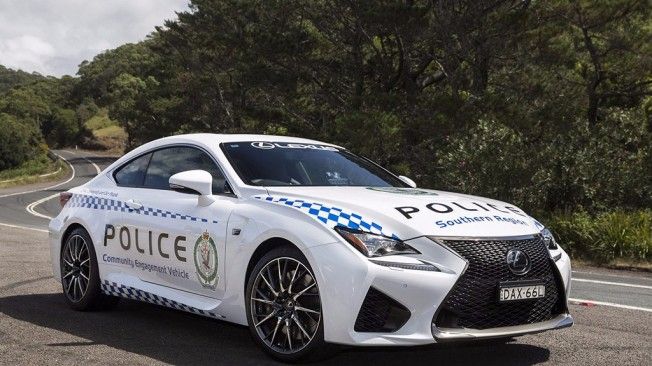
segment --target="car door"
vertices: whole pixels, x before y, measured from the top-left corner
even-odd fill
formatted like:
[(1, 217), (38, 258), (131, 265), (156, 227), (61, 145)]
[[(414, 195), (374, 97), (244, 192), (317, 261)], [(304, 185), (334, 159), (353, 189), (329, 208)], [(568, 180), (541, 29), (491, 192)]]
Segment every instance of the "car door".
[[(127, 251), (133, 263), (129, 271), (140, 280), (172, 289), (222, 299), (225, 288), (224, 273), (227, 223), (236, 198), (231, 194), (221, 170), (208, 153), (195, 146), (169, 146), (151, 152), (140, 184), (122, 188), (121, 195), (130, 214), (113, 216), (114, 235), (120, 243), (119, 250), (128, 247)], [(213, 191), (216, 201), (207, 207), (199, 206), (197, 194), (170, 190), (169, 177), (179, 172), (196, 169), (207, 170), (213, 177)], [(120, 179), (118, 170), (116, 180)]]
[[(146, 244), (149, 233), (147, 229), (148, 223), (141, 211), (131, 208), (129, 200), (136, 195), (142, 196), (147, 193), (142, 187), (147, 168), (152, 156), (151, 151), (134, 158), (114, 170), (111, 175), (116, 185), (101, 192), (93, 192), (94, 196), (101, 194), (106, 197), (96, 208), (102, 209), (93, 219), (103, 220), (104, 232), (96, 247), (98, 263), (101, 278), (106, 281), (130, 287), (141, 288), (140, 274), (136, 267), (136, 263), (153, 260), (140, 252), (140, 247)], [(95, 197), (91, 201), (96, 202)]]

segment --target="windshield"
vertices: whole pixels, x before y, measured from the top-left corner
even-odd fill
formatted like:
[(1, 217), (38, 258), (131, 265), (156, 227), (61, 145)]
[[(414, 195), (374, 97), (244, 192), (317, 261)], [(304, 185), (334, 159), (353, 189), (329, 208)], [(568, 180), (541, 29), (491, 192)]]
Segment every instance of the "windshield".
[(223, 149), (231, 164), (244, 182), (250, 185), (265, 186), (358, 186), (385, 187), (406, 187), (406, 185), (396, 177), (382, 168), (367, 160), (340, 149), (331, 146), (307, 144), (276, 142), (233, 142), (221, 144)]

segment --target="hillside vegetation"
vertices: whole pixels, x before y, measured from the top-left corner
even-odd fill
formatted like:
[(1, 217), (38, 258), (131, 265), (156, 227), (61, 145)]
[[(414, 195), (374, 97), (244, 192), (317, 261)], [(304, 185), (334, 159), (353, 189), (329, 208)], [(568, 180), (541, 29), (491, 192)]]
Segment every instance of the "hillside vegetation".
[[(119, 46), (80, 64), (77, 77), (31, 79), (20, 81), (0, 96), (1, 123), (19, 127), (20, 137), (11, 141), (13, 155), (0, 155), (0, 169), (14, 166), (30, 156), (32, 145), (44, 142), (51, 146), (79, 143), (94, 146), (107, 135), (125, 137), (127, 150), (158, 137), (189, 132), (235, 132), (285, 134), (319, 139), (343, 145), (417, 181), (422, 186), (476, 194), (514, 202), (560, 231), (587, 223), (609, 222), (610, 212), (632, 216), (618, 222), (635, 222), (652, 207), (652, 22), (648, 0), (510, 1), (360, 1), (322, 0), (314, 1), (192, 0), (189, 9), (154, 30), (144, 42)], [(650, 261), (650, 230), (636, 230), (624, 240), (647, 244), (647, 251), (621, 251), (613, 255)], [(597, 234), (572, 239), (590, 247)]]

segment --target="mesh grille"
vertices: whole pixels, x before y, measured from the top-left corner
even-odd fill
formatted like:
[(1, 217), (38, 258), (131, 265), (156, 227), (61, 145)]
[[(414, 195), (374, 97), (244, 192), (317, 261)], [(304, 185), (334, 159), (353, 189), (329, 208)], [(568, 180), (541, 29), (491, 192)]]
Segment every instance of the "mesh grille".
[[(563, 296), (559, 292), (559, 281), (550, 259), (548, 251), (541, 237), (520, 240), (488, 240), (484, 241), (466, 240), (443, 240), (442, 242), (469, 262), (468, 268), (455, 285), (441, 307), (435, 322), (438, 327), (457, 328), (485, 329), (534, 323), (549, 320), (563, 311)], [(546, 296), (540, 299), (522, 300), (502, 303), (498, 301), (499, 283), (530, 281), (545, 285)], [(529, 256), (532, 264), (531, 269), (524, 275), (512, 274), (505, 261), (507, 251), (517, 247)]]
[(403, 305), (392, 299), (376, 289), (372, 287), (369, 290), (364, 300), (354, 326), (354, 330), (358, 332), (393, 332), (397, 330), (406, 323), (410, 316), (410, 312)]

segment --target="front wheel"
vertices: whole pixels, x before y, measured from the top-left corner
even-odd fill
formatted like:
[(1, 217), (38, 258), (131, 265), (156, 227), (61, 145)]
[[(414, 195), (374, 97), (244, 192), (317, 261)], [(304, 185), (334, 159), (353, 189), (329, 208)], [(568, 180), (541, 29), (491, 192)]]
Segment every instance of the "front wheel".
[(278, 360), (289, 362), (320, 359), (326, 357), (330, 348), (324, 341), (323, 320), (319, 289), (317, 282), (306, 259), (298, 249), (291, 247), (280, 247), (271, 251), (261, 258), (253, 270), (248, 280), (246, 293), (247, 316), (250, 330), (254, 338), (270, 356)]

